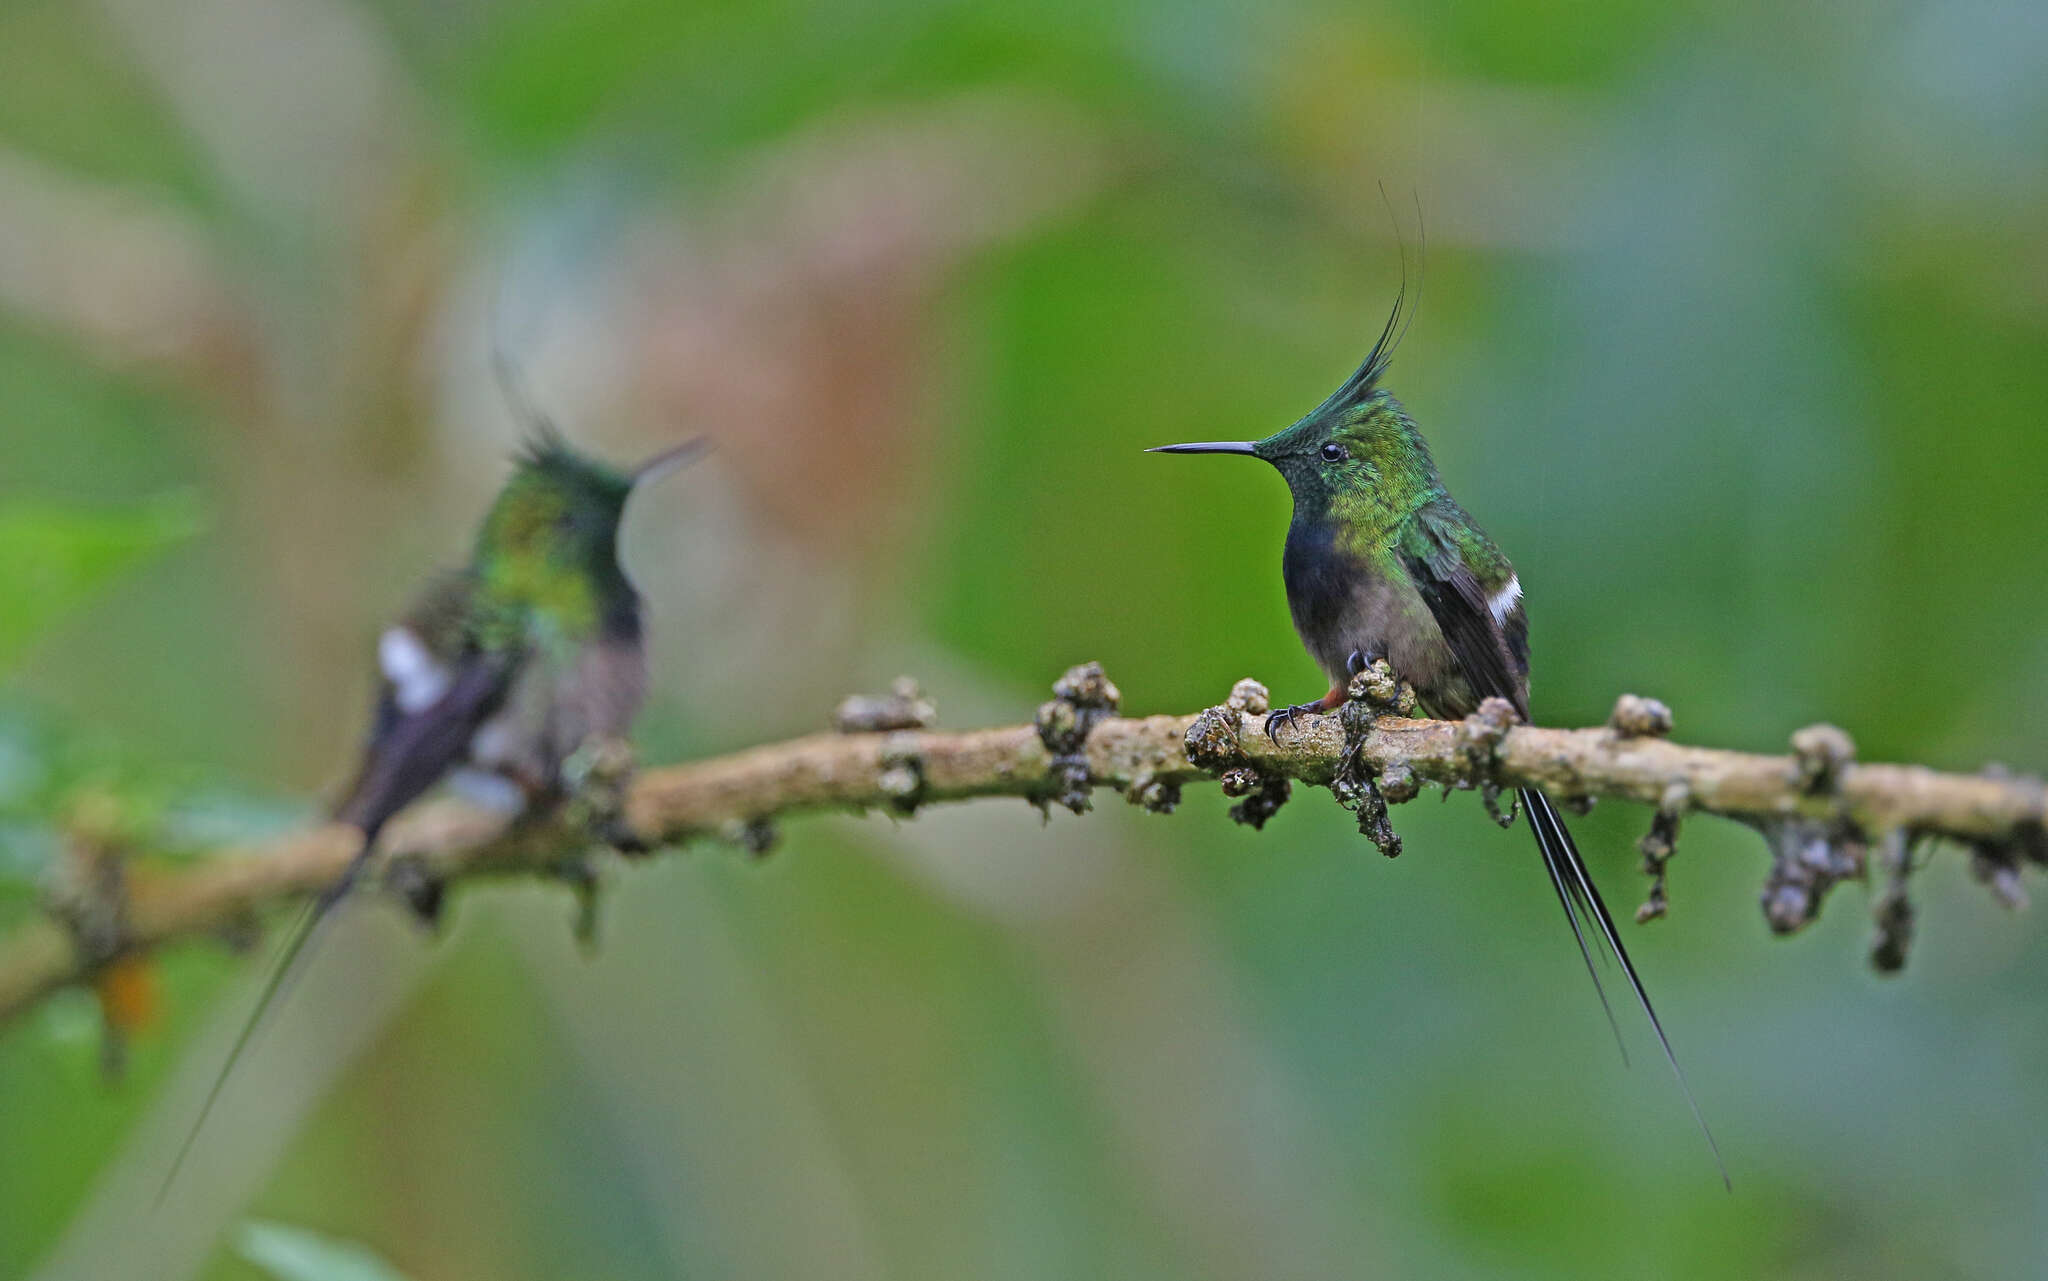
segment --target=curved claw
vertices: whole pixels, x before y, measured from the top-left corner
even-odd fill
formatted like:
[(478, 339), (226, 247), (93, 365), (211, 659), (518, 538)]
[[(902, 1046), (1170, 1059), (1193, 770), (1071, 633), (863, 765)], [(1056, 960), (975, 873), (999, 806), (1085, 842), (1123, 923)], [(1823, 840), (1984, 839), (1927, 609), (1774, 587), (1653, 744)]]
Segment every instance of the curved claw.
[(1354, 649), (1348, 656), (1346, 666), (1348, 675), (1354, 677), (1375, 663), (1383, 660), (1385, 655), (1375, 650)]
[(1283, 721), (1291, 722), (1294, 708), (1290, 707), (1271, 712), (1267, 717), (1264, 726), (1265, 732), (1271, 742), (1277, 745), (1278, 739), (1278, 727)]
[(1269, 714), (1265, 723), (1265, 731), (1272, 742), (1278, 744), (1278, 729), (1283, 723), (1290, 728), (1294, 727), (1300, 713), (1322, 710), (1322, 703), (1313, 701), (1283, 708)]

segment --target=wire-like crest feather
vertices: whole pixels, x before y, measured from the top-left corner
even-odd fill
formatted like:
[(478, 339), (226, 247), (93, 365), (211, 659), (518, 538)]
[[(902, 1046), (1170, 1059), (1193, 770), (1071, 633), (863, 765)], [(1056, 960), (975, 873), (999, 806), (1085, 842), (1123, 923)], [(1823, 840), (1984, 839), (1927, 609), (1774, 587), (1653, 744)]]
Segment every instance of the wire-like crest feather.
[(554, 421), (538, 407), (511, 356), (504, 338), (501, 301), (502, 277), (493, 280), (487, 320), (489, 331), (489, 353), (493, 377), (509, 411), (524, 434), (524, 442), (516, 458), (521, 464), (542, 467), (573, 460), (575, 456)]
[[(1412, 325), (1416, 306), (1409, 303), (1409, 267), (1405, 241), (1382, 183), (1380, 191), (1396, 234), (1401, 266), (1401, 279), (1396, 298), (1380, 334), (1362, 363), (1325, 401), (1324, 408), (1341, 408), (1358, 404), (1371, 394), (1391, 364), (1394, 355)], [(1422, 225), (1422, 212), (1417, 196), (1418, 237), (1416, 284), (1417, 306), (1421, 292), (1426, 235)]]

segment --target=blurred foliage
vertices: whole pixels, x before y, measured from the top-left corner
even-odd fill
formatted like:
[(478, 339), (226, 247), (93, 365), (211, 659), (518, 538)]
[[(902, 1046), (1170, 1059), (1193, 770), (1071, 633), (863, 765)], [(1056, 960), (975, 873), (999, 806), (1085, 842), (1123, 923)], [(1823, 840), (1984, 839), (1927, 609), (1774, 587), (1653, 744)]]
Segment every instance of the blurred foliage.
[(107, 583), (199, 531), (197, 508), (190, 495), (173, 495), (126, 510), (90, 511), (20, 500), (0, 505), (0, 671), (13, 664), (30, 640), (86, 601)]
[[(122, 575), (134, 572), (168, 549), (194, 536), (201, 528), (196, 503), (190, 494), (173, 494), (123, 509), (89, 510), (24, 500), (0, 501), (0, 673), (14, 666), (28, 647)], [(0, 706), (0, 920), (16, 919), (47, 875), (59, 845), (56, 819), (83, 791), (110, 787), (118, 769), (111, 753), (22, 701)], [(131, 799), (140, 800), (140, 788), (131, 786)], [(143, 780), (131, 774), (128, 783), (138, 786)]]
[[(2034, 0), (1891, 0), (1875, 5), (1061, 3), (256, 0), (19, 0), (0, 27), (0, 659), (15, 666), (0, 734), (0, 889), (22, 913), (79, 795), (112, 795), (163, 850), (204, 850), (312, 813), (360, 734), (370, 639), (425, 572), (459, 557), (516, 433), (483, 359), (495, 331), (564, 428), (625, 460), (694, 430), (718, 439), (712, 461), (635, 501), (625, 552), (652, 608), (656, 685), (641, 744), (658, 761), (816, 729), (838, 695), (914, 670), (951, 726), (1020, 721), (1070, 662), (1101, 658), (1136, 712), (1193, 709), (1254, 673), (1287, 698), (1315, 691), (1276, 574), (1285, 491), (1251, 463), (1142, 456), (1147, 444), (1266, 434), (1316, 403), (1377, 331), (1407, 248), (1422, 306), (1393, 372), (1458, 496), (1513, 556), (1529, 593), (1542, 719), (1595, 723), (1622, 689), (1667, 699), (1685, 740), (1769, 750), (1810, 719), (1844, 724), (1868, 756), (2048, 768), (2048, 622), (2039, 604), (2048, 444), (2048, 19)], [(340, 1241), (419, 1277), (1968, 1277), (2030, 1276), (2048, 1254), (2041, 922), (2000, 916), (1946, 853), (1918, 881), (1918, 952), (1899, 981), (1869, 978), (1854, 886), (1805, 937), (1769, 939), (1754, 905), (1764, 854), (1746, 830), (1695, 822), (1682, 835), (1670, 920), (1629, 937), (1736, 1178), (1728, 1198), (1652, 1054), (1621, 1071), (1531, 853), (1460, 800), (1397, 811), (1409, 854), (1384, 863), (1313, 793), (1253, 835), (1202, 792), (1168, 820), (1103, 809), (1045, 827), (1021, 805), (794, 824), (765, 864), (709, 850), (617, 871), (599, 957), (576, 953), (564, 891), (527, 884), (464, 893), (434, 946), (375, 906), (352, 911), (247, 1065), (167, 1213), (146, 1203), (241, 1010), (236, 957), (200, 946), (164, 957), (166, 1017), (113, 1090), (100, 1081), (91, 998), (72, 992), (0, 1035), (0, 1276), (255, 1278)], [(1612, 903), (1628, 903), (1642, 813), (1608, 806), (1576, 825)], [(248, 1212), (301, 1229), (234, 1230)]]

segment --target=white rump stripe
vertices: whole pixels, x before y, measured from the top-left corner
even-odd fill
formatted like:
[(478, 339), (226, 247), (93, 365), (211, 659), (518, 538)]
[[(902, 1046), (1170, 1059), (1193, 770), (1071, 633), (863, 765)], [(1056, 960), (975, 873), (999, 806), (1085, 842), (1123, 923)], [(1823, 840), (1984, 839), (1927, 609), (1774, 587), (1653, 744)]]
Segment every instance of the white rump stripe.
[(399, 709), (406, 714), (416, 714), (436, 704), (450, 687), (450, 675), (413, 631), (402, 626), (386, 629), (380, 638), (378, 648), (379, 665), (392, 690), (394, 700)]
[(1489, 600), (1489, 609), (1497, 623), (1504, 623), (1506, 618), (1519, 602), (1521, 595), (1518, 575), (1511, 577), (1508, 583)]

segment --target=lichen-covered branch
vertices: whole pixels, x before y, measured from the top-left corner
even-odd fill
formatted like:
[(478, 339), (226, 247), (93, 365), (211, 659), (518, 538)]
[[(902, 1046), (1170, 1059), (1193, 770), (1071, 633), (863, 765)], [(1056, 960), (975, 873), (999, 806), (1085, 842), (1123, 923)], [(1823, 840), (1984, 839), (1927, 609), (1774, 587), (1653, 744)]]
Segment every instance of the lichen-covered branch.
[[(1654, 702), (1625, 696), (1608, 726), (1571, 730), (1518, 726), (1497, 702), (1459, 723), (1380, 713), (1411, 704), (1381, 670), (1354, 681), (1353, 701), (1333, 716), (1306, 716), (1268, 737), (1264, 688), (1242, 681), (1227, 702), (1194, 715), (1118, 716), (1116, 689), (1093, 664), (1068, 672), (1031, 725), (958, 732), (930, 730), (930, 706), (914, 695), (848, 703), (840, 722), (854, 732), (825, 733), (700, 762), (641, 770), (623, 797), (627, 825), (650, 848), (710, 837), (764, 851), (778, 819), (807, 812), (881, 810), (906, 815), (927, 804), (1006, 796), (1085, 811), (1095, 790), (1109, 788), (1150, 811), (1171, 811), (1185, 785), (1213, 781), (1246, 800), (1231, 811), (1240, 821), (1262, 825), (1297, 783), (1330, 787), (1387, 853), (1399, 851), (1385, 809), (1417, 795), (1424, 783), (1485, 792), (1534, 785), (1567, 802), (1604, 796), (1654, 807), (1645, 865), (1654, 878), (1646, 917), (1662, 912), (1662, 872), (1685, 814), (1710, 813), (1745, 822), (1766, 834), (1774, 859), (1762, 902), (1767, 921), (1783, 932), (1806, 923), (1832, 883), (1872, 871), (1886, 878), (1875, 957), (1885, 967), (1902, 958), (1910, 909), (1903, 894), (1911, 844), (1941, 838), (1969, 850), (1977, 873), (2009, 905), (2021, 902), (2020, 864), (2048, 862), (2048, 787), (2037, 779), (1855, 762), (1847, 736), (1827, 726), (1800, 731), (1788, 755), (1761, 755), (1669, 743), (1670, 713)], [(330, 885), (357, 848), (354, 829), (323, 825), (262, 846), (160, 868), (133, 858), (123, 875), (71, 878), (89, 887), (52, 894), (50, 911), (0, 940), (0, 1021), (117, 959), (183, 940), (244, 933), (262, 908)], [(450, 801), (422, 806), (387, 829), (379, 879), (424, 911), (446, 885), (487, 875), (554, 870), (582, 882), (587, 839), (573, 803), (553, 818), (513, 826)]]

